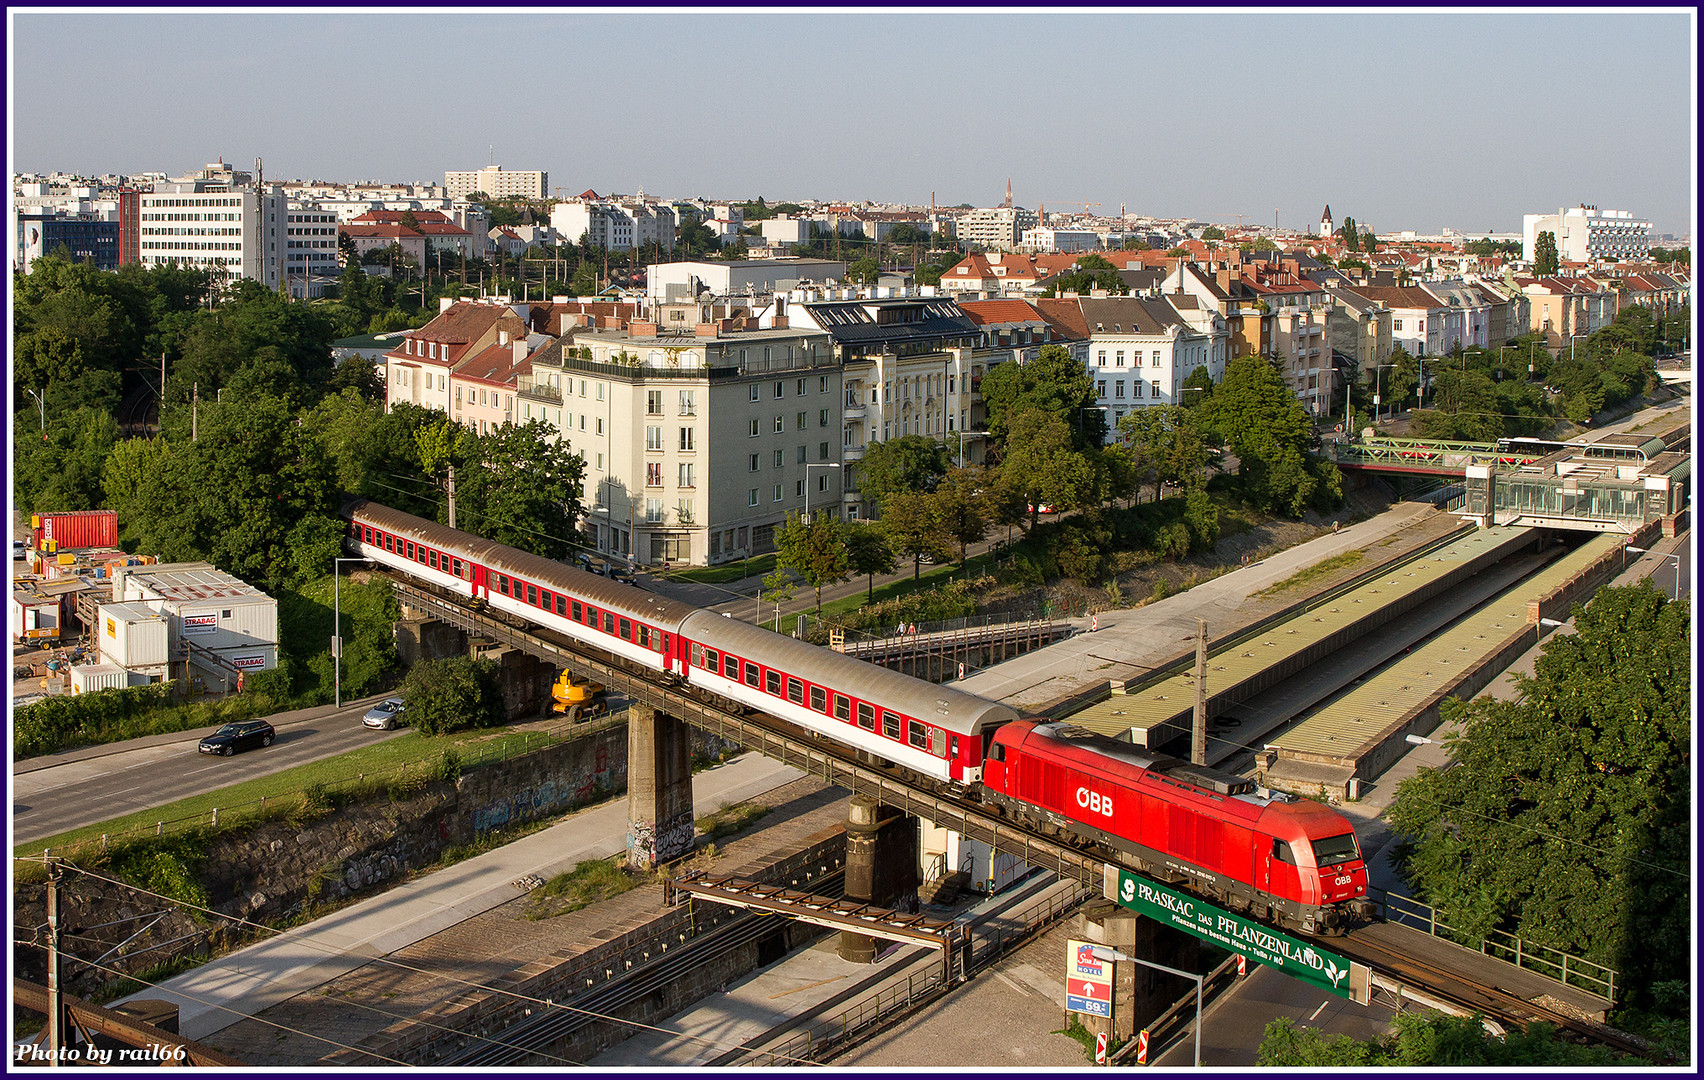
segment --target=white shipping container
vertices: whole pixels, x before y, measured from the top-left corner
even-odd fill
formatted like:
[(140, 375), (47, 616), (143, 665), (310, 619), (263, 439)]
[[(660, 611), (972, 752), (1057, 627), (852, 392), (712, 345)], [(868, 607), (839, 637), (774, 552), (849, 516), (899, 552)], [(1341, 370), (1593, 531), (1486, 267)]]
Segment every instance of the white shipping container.
[(168, 660), (168, 627), (165, 619), (141, 604), (105, 604), (99, 610), (99, 655), (103, 661), (127, 668), (134, 668), (164, 665)]
[(107, 689), (123, 688), (129, 685), (129, 676), (125, 670), (115, 665), (102, 663), (90, 665), (78, 665), (71, 668), (71, 690), (72, 694), (92, 692)]

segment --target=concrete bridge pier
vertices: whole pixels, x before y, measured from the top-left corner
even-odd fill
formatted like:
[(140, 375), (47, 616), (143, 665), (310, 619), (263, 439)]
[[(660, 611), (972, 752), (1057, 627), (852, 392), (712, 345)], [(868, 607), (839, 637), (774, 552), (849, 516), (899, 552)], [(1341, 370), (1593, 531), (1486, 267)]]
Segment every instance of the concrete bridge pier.
[[(846, 833), (845, 897), (875, 906), (916, 912), (920, 908), (918, 896), (918, 826), (917, 819), (860, 794), (851, 798)], [(856, 963), (873, 963), (876, 951), (874, 938), (851, 931), (842, 931), (838, 952), (843, 959)]]
[(628, 784), (629, 828), (627, 840), (627, 861), (635, 869), (650, 869), (691, 852), (695, 835), (691, 775), (691, 727), (686, 721), (641, 704), (632, 704), (628, 716)]
[[(1137, 956), (1182, 971), (1201, 971), (1200, 940), (1194, 937), (1106, 901), (1087, 904), (1081, 916), (1080, 938), (1111, 947), (1128, 956)], [(1185, 993), (1195, 988), (1191, 981), (1132, 962), (1118, 962), (1114, 964), (1112, 1018), (1079, 1015), (1085, 1026), (1092, 1034), (1107, 1033), (1109, 1045), (1128, 1041)]]

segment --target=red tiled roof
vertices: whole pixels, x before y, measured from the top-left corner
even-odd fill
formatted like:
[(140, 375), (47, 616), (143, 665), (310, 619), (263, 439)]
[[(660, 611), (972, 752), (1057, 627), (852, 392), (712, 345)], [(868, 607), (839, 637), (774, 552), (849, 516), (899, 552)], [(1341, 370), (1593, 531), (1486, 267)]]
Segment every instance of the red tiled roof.
[(440, 211), (425, 210), (410, 211), (373, 210), (352, 219), (352, 223), (361, 224), (402, 224), (405, 214), (411, 214), (416, 222), (420, 224), (441, 223), (448, 224), (451, 220)]
[(524, 358), (517, 362), (514, 357), (513, 344), (493, 344), (455, 366), (452, 373), (454, 377), (492, 385), (513, 387), (519, 374), (531, 374), (530, 361)]
[(399, 240), (403, 239), (420, 238), (422, 234), (399, 224), (382, 223), (378, 224), (365, 224), (347, 223), (340, 226), (340, 232), (352, 238), (387, 238)]
[(997, 299), (978, 301), (960, 301), (958, 307), (975, 323), (980, 326), (1041, 321), (1042, 316), (1029, 302), (1015, 299)]
[(1031, 302), (1033, 307), (1060, 337), (1070, 340), (1087, 341), (1091, 334), (1077, 300), (1061, 298), (1038, 298)]
[(466, 230), (452, 223), (447, 222), (420, 222), (418, 231), (423, 235), (436, 236), (468, 236), (473, 235)]

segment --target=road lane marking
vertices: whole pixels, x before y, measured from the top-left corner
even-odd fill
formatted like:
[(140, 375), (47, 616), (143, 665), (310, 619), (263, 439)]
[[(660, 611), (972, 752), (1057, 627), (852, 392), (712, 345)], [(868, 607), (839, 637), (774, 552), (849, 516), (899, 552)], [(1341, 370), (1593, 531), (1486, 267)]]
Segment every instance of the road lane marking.
[(1308, 1022), (1314, 1021), (1326, 1007), (1330, 1003), (1330, 999), (1321, 1002), (1319, 1006), (1308, 1018)]

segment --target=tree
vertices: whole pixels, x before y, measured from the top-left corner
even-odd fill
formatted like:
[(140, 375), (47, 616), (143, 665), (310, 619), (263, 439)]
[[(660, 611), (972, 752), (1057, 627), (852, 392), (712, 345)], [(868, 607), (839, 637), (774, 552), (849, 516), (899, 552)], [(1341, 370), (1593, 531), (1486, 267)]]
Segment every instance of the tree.
[(925, 558), (937, 561), (947, 557), (948, 536), (940, 516), (940, 506), (930, 493), (916, 492), (893, 493), (884, 504), (882, 525), (896, 553), (914, 559), (914, 580), (919, 580), (921, 561)]
[(877, 280), (881, 271), (880, 263), (875, 258), (867, 257), (855, 261), (847, 267), (847, 279), (857, 284), (874, 284)]
[(1360, 232), (1360, 249), (1370, 254), (1377, 250), (1378, 244), (1375, 234), (1370, 229), (1364, 228)]
[(1009, 448), (999, 467), (998, 482), (1010, 490), (1021, 493), (1029, 509), (1031, 528), (1037, 523), (1040, 505), (1050, 504), (1060, 509), (1074, 509), (1094, 504), (1098, 497), (1098, 472), (1096, 460), (1074, 445), (1069, 429), (1063, 420), (1039, 409), (1029, 408), (1017, 414), (1012, 423)]
[(908, 435), (870, 444), (858, 467), (860, 490), (865, 498), (878, 505), (883, 504), (891, 493), (932, 492), (950, 467), (947, 446), (935, 440), (921, 435)]
[(414, 665), (404, 679), (402, 695), (407, 707), (402, 716), (410, 726), (428, 736), (470, 728), (494, 727), (505, 720), (505, 707), (496, 664), (492, 661), (458, 656), (442, 660), (424, 660)]
[(980, 494), (985, 481), (982, 468), (974, 467), (955, 469), (948, 473), (934, 493), (937, 505), (936, 512), (945, 536), (959, 545), (958, 562), (962, 568), (966, 560), (967, 545), (980, 541), (988, 528), (988, 519)]
[(1352, 217), (1345, 217), (1343, 225), (1339, 228), (1338, 233), (1346, 249), (1352, 253), (1360, 250), (1360, 231)]
[(1144, 239), (1133, 237), (1126, 237), (1121, 246), (1121, 250), (1134, 251), (1144, 251), (1151, 250), (1151, 246), (1149, 242)]
[(853, 574), (863, 574), (867, 576), (867, 598), (873, 600), (873, 576), (877, 573), (892, 573), (896, 567), (896, 558), (880, 523), (860, 521), (850, 523), (845, 527), (844, 536), (849, 567)]
[(783, 568), (778, 568), (764, 577), (762, 583), (761, 599), (775, 606), (775, 628), (779, 633), (779, 606), (791, 599), (795, 593), (795, 583)]
[(464, 434), (457, 449), (462, 455), (457, 476), (458, 527), (469, 529), (496, 541), (554, 559), (566, 558), (573, 548), (577, 522), (584, 512), (578, 496), (582, 488), (585, 464), (583, 456), (572, 452), (550, 424), (534, 419), (523, 425), (505, 424), (483, 435)]
[(1670, 600), (1646, 583), (1634, 588), (1602, 588), (1588, 605), (1572, 608), (1576, 632), (1549, 637), (1530, 678), (1518, 678), (1516, 700), (1475, 699), (1452, 710), (1461, 730), (1445, 739), (1453, 766), (1424, 772), (1400, 784), (1389, 818), (1406, 840), (1395, 850), (1395, 862), (1416, 893), (1475, 940), (1494, 928), (1619, 969), (1633, 1001), (1643, 998), (1655, 982), (1686, 978), (1693, 950), (1690, 932), (1691, 779), (1690, 604)]
[(1419, 1067), (1602, 1066), (1635, 1064), (1635, 1060), (1601, 1046), (1580, 1046), (1558, 1037), (1555, 1027), (1540, 1022), (1512, 1030), (1500, 1039), (1491, 1035), (1478, 1016), (1464, 1017), (1425, 1013), (1400, 1013), (1393, 1019), (1394, 1033), (1367, 1043), (1344, 1034), (1327, 1035), (1318, 1030), (1298, 1028), (1291, 1017), (1281, 1017), (1268, 1023), (1257, 1054), (1257, 1066), (1325, 1068)]
[(1559, 254), (1554, 233), (1549, 231), (1540, 231), (1535, 241), (1533, 267), (1535, 274), (1542, 275), (1555, 274), (1560, 268)]
[(1310, 505), (1326, 510), (1341, 501), (1341, 476), (1334, 465), (1316, 461), (1306, 451), (1314, 440), (1312, 423), (1274, 365), (1263, 357), (1251, 356), (1232, 361), (1227, 367), (1225, 378), (1201, 411), (1201, 422), (1237, 457), (1239, 484), (1245, 498), (1263, 510), (1299, 516)]
[(1138, 477), (1151, 477), (1155, 486), (1155, 501), (1161, 498), (1163, 484), (1189, 485), (1202, 483), (1201, 473), (1209, 461), (1209, 451), (1190, 410), (1177, 405), (1162, 405), (1133, 410), (1119, 421), (1118, 434), (1132, 451), (1132, 461)]
[(1011, 418), (1028, 409), (1038, 409), (1062, 420), (1071, 432), (1073, 445), (1081, 450), (1098, 449), (1106, 440), (1106, 415), (1096, 405), (1094, 381), (1083, 364), (1061, 345), (1042, 345), (1035, 360), (1025, 363), (1010, 362), (994, 365), (984, 377), (981, 390), (988, 417), (988, 428), (995, 441), (1004, 447), (1009, 441)]
[(1201, 234), (1201, 239), (1215, 241), (1224, 241), (1226, 238), (1226, 234), (1223, 229), (1216, 226), (1209, 226), (1204, 228)]
[(778, 552), (778, 566), (789, 570), (801, 577), (814, 590), (816, 614), (820, 617), (822, 606), (821, 594), (823, 586), (843, 582), (851, 575), (851, 566), (845, 542), (843, 524), (820, 512), (807, 524), (799, 514), (790, 514), (786, 523), (775, 535)]
[(1271, 252), (1279, 250), (1278, 246), (1270, 239), (1263, 236), (1255, 238), (1251, 243), (1251, 250), (1263, 252)]

